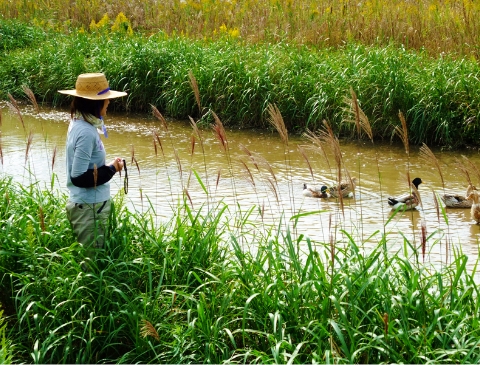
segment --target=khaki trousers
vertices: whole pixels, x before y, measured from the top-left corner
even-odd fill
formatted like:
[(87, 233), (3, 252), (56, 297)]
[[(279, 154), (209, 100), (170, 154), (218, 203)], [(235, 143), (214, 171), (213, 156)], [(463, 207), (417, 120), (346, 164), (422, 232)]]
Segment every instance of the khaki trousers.
[(103, 248), (105, 240), (105, 235), (107, 231), (112, 204), (110, 199), (103, 202), (89, 204), (83, 203), (74, 203), (68, 200), (66, 207), (67, 216), (72, 226), (74, 232), (77, 238), (77, 241), (83, 245), (86, 251), (86, 256), (93, 260), (95, 249)]

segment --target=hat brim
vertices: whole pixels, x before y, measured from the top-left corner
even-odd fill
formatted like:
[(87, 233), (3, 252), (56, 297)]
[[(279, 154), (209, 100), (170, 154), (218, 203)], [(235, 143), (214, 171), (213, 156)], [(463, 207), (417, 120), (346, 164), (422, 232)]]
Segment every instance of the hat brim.
[(94, 94), (78, 93), (75, 89), (73, 90), (58, 90), (58, 92), (63, 94), (80, 97), (87, 99), (94, 100), (100, 100), (111, 99), (125, 96), (128, 94), (125, 92), (110, 90), (107, 92), (100, 95), (96, 94)]

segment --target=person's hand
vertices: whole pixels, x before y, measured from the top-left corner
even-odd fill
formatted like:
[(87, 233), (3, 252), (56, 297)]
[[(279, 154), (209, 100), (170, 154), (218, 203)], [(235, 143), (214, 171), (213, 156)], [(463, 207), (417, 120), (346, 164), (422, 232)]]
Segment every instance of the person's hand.
[(113, 165), (118, 173), (120, 171), (123, 169), (124, 163), (123, 165), (123, 160), (120, 158), (118, 157), (114, 159), (109, 165)]

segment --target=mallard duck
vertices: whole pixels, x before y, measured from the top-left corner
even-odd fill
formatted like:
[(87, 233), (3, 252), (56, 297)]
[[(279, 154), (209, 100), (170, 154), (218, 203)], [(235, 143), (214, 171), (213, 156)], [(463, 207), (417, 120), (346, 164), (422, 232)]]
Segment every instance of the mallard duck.
[(304, 184), (303, 191), (303, 195), (307, 197), (322, 198), (329, 198), (330, 196), (328, 192), (327, 193), (328, 187), (324, 185), (319, 188), (314, 186), (309, 186), (306, 184)]
[(472, 204), (472, 200), (467, 199), (467, 198), (473, 190), (476, 190), (476, 187), (470, 184), (468, 185), (465, 195), (458, 193), (446, 193), (440, 197), (444, 203), (446, 207), (453, 208), (471, 208)]
[(480, 196), (478, 191), (476, 190), (472, 190), (470, 194), (467, 197), (468, 200), (472, 201), (471, 211), (471, 215), (474, 220), (475, 220), (477, 224), (480, 224)]
[(356, 178), (354, 177), (347, 181), (343, 181), (335, 186), (333, 186), (329, 188), (329, 192), (332, 197), (338, 198), (339, 196), (339, 190), (343, 198), (345, 198), (351, 196), (352, 196), (356, 186)]
[(418, 187), (422, 182), (421, 178), (417, 178), (413, 179), (412, 184), (415, 188), (414, 190), (412, 186), (411, 192), (405, 194), (400, 196), (394, 197), (388, 197), (388, 203), (394, 210), (398, 209), (405, 210), (410, 210), (416, 208), (420, 201), (417, 191)]

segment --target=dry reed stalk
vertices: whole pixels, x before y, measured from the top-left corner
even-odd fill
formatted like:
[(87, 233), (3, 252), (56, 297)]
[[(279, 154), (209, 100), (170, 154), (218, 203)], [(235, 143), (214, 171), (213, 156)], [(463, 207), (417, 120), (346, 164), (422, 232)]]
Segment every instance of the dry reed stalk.
[(2, 113), (0, 109), (0, 127), (2, 127)]
[(269, 116), (268, 120), (271, 125), (275, 127), (285, 145), (288, 146), (288, 132), (285, 126), (285, 124), (282, 116), (279, 109), (278, 108), (275, 104), (269, 104), (267, 108), (268, 114), (269, 112)]
[[(163, 145), (162, 143), (159, 135), (155, 129), (153, 129), (152, 132), (154, 136), (154, 140), (156, 139), (156, 141), (160, 147), (162, 154), (165, 158), (163, 147)], [(155, 148), (155, 153), (157, 156), (157, 150), (155, 142), (154, 141)]]
[(2, 142), (1, 131), (0, 134), (0, 160), (3, 167), (4, 162), (3, 159), (3, 155)]
[(54, 148), (52, 158), (52, 167), (51, 165), (52, 171), (54, 170), (54, 166), (56, 158), (57, 150), (57, 145), (55, 145)]
[(478, 181), (480, 181), (480, 171), (475, 164), (464, 155), (462, 155), (462, 158), (467, 162), (468, 166), (472, 169), (476, 176)]
[(216, 186), (216, 190), (218, 187), (221, 176), (221, 169), (219, 169), (217, 173)]
[(404, 146), (406, 152), (409, 157), (409, 147), (408, 132), (406, 120), (402, 112), (400, 110), (399, 113), (399, 118), (401, 122), (401, 128), (397, 125), (394, 129), (395, 134), (397, 134), (401, 140)]
[(193, 202), (189, 193), (187, 189), (185, 187), (184, 192), (184, 193), (187, 197), (193, 209)]
[(441, 179), (442, 185), (442, 186), (445, 190), (445, 183), (444, 179), (439, 160), (436, 157), (429, 147), (428, 147), (424, 142), (420, 148), (420, 157), (427, 163), (431, 164), (435, 166), (438, 172)]
[(158, 157), (157, 143), (155, 138), (155, 134), (153, 131), (152, 135), (152, 139), (155, 155), (155, 157)]
[(214, 118), (215, 122), (212, 127), (213, 127), (214, 133), (217, 138), (219, 141), (221, 146), (225, 153), (226, 152), (227, 152), (228, 147), (228, 143), (225, 131), (223, 124), (216, 114), (212, 110), (212, 114)]
[(328, 168), (331, 172), (331, 168), (327, 154), (325, 147), (324, 149), (324, 144), (320, 136), (320, 134), (315, 134), (314, 132), (307, 129), (307, 130), (303, 135), (308, 139), (321, 151), (326, 162), (327, 162)]
[(199, 110), (199, 114), (201, 117), (202, 113), (202, 110), (200, 98), (200, 94), (198, 84), (196, 79), (191, 70), (188, 73), (190, 85), (194, 93), (195, 99)]
[(341, 210), (344, 215), (344, 207), (343, 194), (341, 193), (342, 177), (342, 164), (343, 158), (340, 147), (340, 144), (332, 129), (330, 124), (325, 120), (323, 120), (325, 129), (320, 131), (320, 138), (325, 144), (331, 148), (336, 163), (337, 175), (337, 181), (338, 197), (340, 204)]
[(426, 247), (427, 239), (427, 232), (426, 221), (423, 216), (421, 220), (421, 242), (422, 252), (423, 262), (425, 262)]
[(196, 140), (194, 135), (191, 135), (191, 154), (193, 157), (195, 148)]
[(258, 172), (259, 171), (259, 167), (257, 162), (256, 161), (252, 152), (248, 150), (248, 148), (242, 144), (240, 142), (239, 147), (240, 149), (244, 151), (256, 168)]
[(203, 138), (202, 134), (199, 129), (197, 123), (189, 116), (190, 123), (194, 132), (194, 136), (195, 134), (200, 142), (200, 143), (202, 150), (203, 153), (205, 153), (204, 149)]
[(277, 203), (280, 203), (278, 192), (276, 186), (276, 184), (269, 178), (265, 179), (267, 180), (268, 184), (267, 184), (271, 191), (274, 193)]
[(181, 162), (176, 149), (174, 149), (174, 154), (175, 160), (177, 164), (179, 171), (181, 180), (183, 177), (183, 171), (182, 167)]
[(468, 169), (465, 165), (465, 164), (461, 162), (457, 157), (456, 160), (456, 165), (461, 172), (463, 174), (469, 185), (474, 186), (471, 179), (469, 170)]
[(27, 140), (27, 145), (25, 155), (25, 163), (27, 162), (29, 151), (31, 147), (32, 143), (33, 137), (32, 131), (30, 131), (29, 136)]
[(158, 333), (153, 325), (148, 321), (142, 318), (141, 322), (140, 335), (144, 338), (150, 336), (157, 340), (157, 341), (161, 341)]
[(151, 105), (153, 115), (160, 121), (166, 132), (167, 130), (168, 132), (168, 126), (166, 120), (160, 112), (154, 105), (150, 104), (150, 107)]
[(250, 170), (246, 164), (243, 160), (240, 160), (241, 163), (246, 173), (246, 180), (250, 182), (255, 189), (256, 187), (256, 185), (252, 174)]
[(305, 149), (300, 145), (297, 146), (297, 147), (301, 155), (305, 160), (307, 164), (309, 170), (312, 177), (312, 180), (316, 180), (314, 178), (313, 170), (307, 155)]
[(9, 92), (8, 95), (10, 102), (7, 102), (7, 104), (12, 111), (17, 114), (20, 120), (25, 133), (26, 133), (26, 129), (21, 111), (20, 110), (17, 102)]
[(251, 156), (252, 160), (257, 166), (264, 167), (269, 173), (272, 177), (275, 182), (275, 184), (278, 184), (278, 182), (275, 174), (272, 167), (268, 161), (261, 155), (256, 153), (257, 154), (255, 154)]
[(32, 104), (36, 113), (39, 113), (39, 107), (34, 94), (30, 88), (29, 88), (25, 85), (23, 85), (22, 88), (24, 92), (25, 93)]
[(360, 140), (362, 133), (362, 129), (366, 133), (369, 139), (373, 142), (373, 134), (370, 123), (368, 118), (359, 105), (357, 96), (352, 87), (350, 87), (351, 98), (345, 97), (345, 101), (349, 107), (349, 111), (354, 117), (353, 121), (356, 126), (358, 137)]
[(329, 242), (331, 258), (332, 266), (332, 271), (335, 264), (335, 248), (334, 237), (332, 233), (332, 219), (333, 215), (331, 213), (329, 216), (329, 227), (328, 232), (330, 233), (329, 236)]

